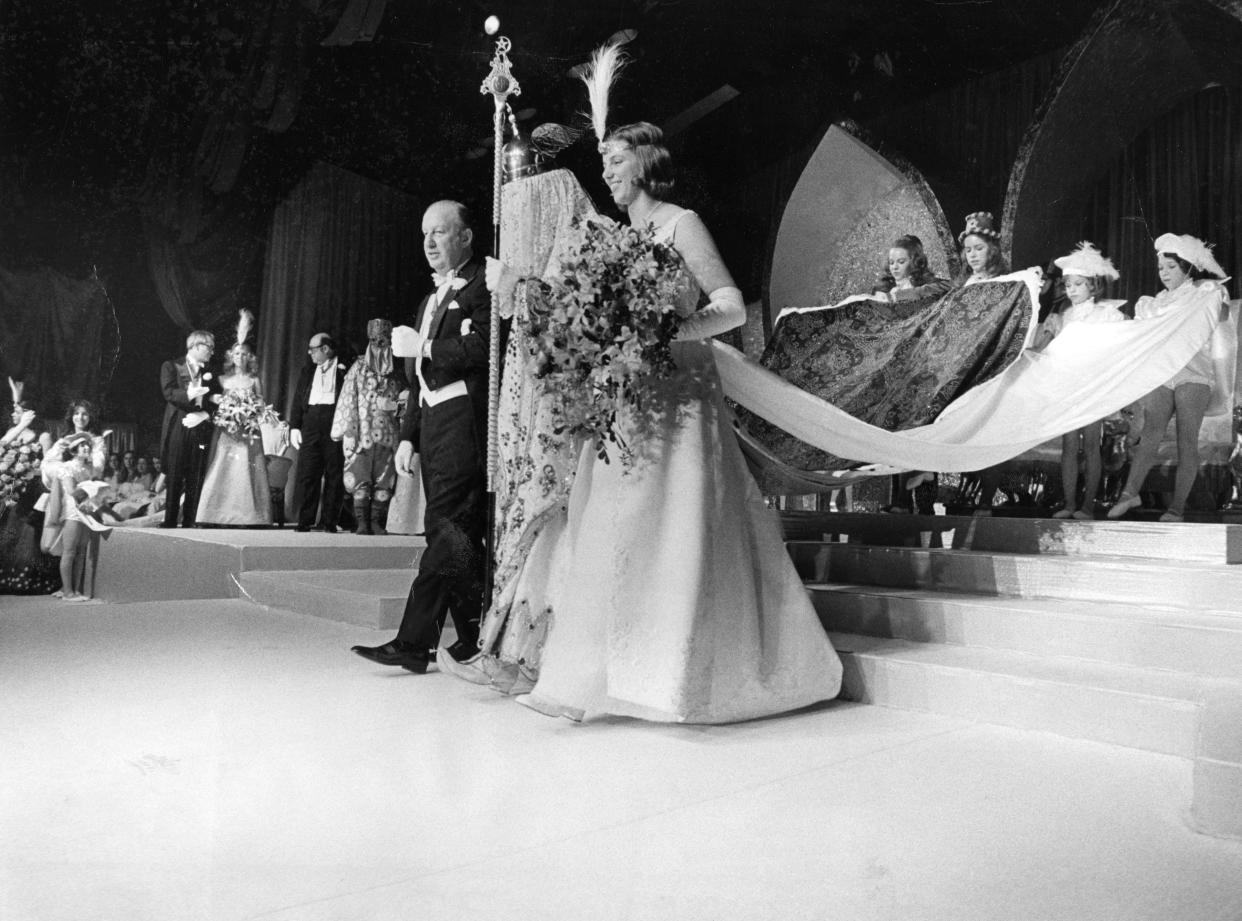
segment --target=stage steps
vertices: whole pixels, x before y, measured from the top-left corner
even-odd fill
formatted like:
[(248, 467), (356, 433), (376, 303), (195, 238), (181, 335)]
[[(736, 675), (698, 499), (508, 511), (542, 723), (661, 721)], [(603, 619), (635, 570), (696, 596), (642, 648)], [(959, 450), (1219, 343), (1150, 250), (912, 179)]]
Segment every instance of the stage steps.
[(912, 642), (987, 648), (1044, 657), (1055, 656), (1150, 669), (1167, 670), (1223, 679), (1236, 679), (1242, 669), (1242, 616), (1233, 611), (1193, 610), (1171, 604), (1121, 603), (990, 596), (922, 589), (886, 589), (878, 592), (873, 586), (812, 583), (807, 585), (821, 620), (833, 630), (848, 634), (885, 637)]
[(1183, 562), (1122, 556), (1040, 555), (989, 551), (866, 546), (842, 543), (794, 541), (787, 546), (804, 581), (861, 584), (898, 588), (914, 588), (1028, 598), (1070, 599), (1107, 602), (1128, 601), (1237, 611), (1242, 620), (1242, 570), (1223, 563)]
[[(426, 543), (422, 538), (405, 536), (361, 536), (350, 534), (298, 533), (291, 528), (247, 529), (202, 528), (192, 529), (116, 528), (102, 547), (95, 586), (95, 594), (105, 601), (123, 603), (240, 597), (244, 592), (270, 606), (295, 611), (313, 602), (310, 612), (321, 616), (338, 602), (347, 623), (370, 623), (369, 618), (390, 618), (396, 582), (406, 581), (399, 594), (403, 600)], [(351, 590), (332, 592), (331, 580), (333, 575)], [(325, 596), (323, 601), (314, 602), (315, 595)]]
[(781, 515), (786, 540), (831, 541), (870, 546), (943, 547), (952, 549), (1040, 555), (1133, 557), (1145, 560), (1157, 556), (1166, 561), (1242, 563), (1242, 525), (1218, 524), (1197, 524), (1188, 529), (1184, 525), (1137, 521), (1088, 521), (980, 516), (940, 516), (782, 511)]
[(376, 629), (395, 630), (400, 624), (408, 592), (415, 573), (413, 566), (407, 565), (396, 568), (346, 570), (336, 569), (270, 571), (248, 571), (240, 576), (241, 592), (253, 602), (298, 613)]
[(843, 698), (898, 708), (920, 710), (1179, 756), (1194, 762), (1194, 800), (1188, 813), (1196, 827), (1209, 833), (1242, 836), (1242, 565), (1242, 530), (1237, 525), (1098, 522), (813, 513), (783, 514), (790, 554), (845, 665)]

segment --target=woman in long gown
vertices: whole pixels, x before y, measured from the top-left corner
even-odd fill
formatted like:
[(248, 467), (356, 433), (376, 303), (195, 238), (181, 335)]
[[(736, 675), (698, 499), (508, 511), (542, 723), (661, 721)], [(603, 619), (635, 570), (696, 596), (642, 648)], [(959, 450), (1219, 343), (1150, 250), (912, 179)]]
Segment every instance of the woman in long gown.
[(661, 721), (719, 723), (743, 720), (794, 709), (837, 696), (842, 669), (784, 547), (779, 520), (766, 506), (736, 444), (707, 338), (742, 324), (746, 313), (741, 296), (698, 215), (663, 200), (672, 187), (671, 160), (658, 127), (642, 122), (612, 131), (601, 146), (605, 182), (632, 224), (654, 226), (657, 237), (680, 251), (695, 289), (707, 292), (706, 306), (689, 305), (674, 347), (685, 402), (640, 442), (628, 418), (616, 423), (639, 455), (632, 466), (601, 459), (591, 444), (584, 447), (570, 499), (565, 597), (560, 598), (544, 649), (537, 684), (521, 701), (541, 712), (578, 719), (591, 714), (614, 713)]
[(566, 574), (567, 503), (582, 443), (581, 439), (555, 433), (554, 405), (535, 376), (535, 363), (522, 322), (527, 303), (546, 295), (543, 279), (555, 279), (559, 265), (557, 255), (575, 219), (596, 214), (588, 195), (570, 172), (559, 170), (509, 181), (502, 190), (501, 260), (488, 260), (488, 287), (499, 291), (500, 317), (514, 320), (506, 349), (499, 402), (496, 492), (495, 588), (480, 628), (480, 656), (463, 665), (447, 655), (437, 656), (441, 668), (476, 683), (488, 683), (501, 692), (519, 694), (531, 690), (538, 675), (542, 646), (567, 588), (558, 580)]
[[(257, 373), (257, 362), (240, 332), (238, 341), (228, 353), (231, 370), (227, 367), (221, 378), (222, 396), (217, 409), (209, 463), (200, 496), (197, 517), (199, 524), (239, 526), (271, 525), (272, 521), (271, 500), (262, 437), (257, 425), (258, 415), (266, 410)], [(253, 431), (245, 431), (233, 418), (238, 415), (255, 416)]]

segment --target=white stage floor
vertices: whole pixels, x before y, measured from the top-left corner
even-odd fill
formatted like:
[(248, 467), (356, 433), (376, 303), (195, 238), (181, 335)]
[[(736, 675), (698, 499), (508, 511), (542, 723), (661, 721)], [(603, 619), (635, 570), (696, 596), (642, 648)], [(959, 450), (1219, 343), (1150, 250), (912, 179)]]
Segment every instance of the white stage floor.
[(0, 919), (8, 921), (144, 921), (498, 919), (653, 921), (796, 919), (1004, 921), (1238, 921), (1242, 916), (1242, 844), (1198, 836), (1184, 822), (1191, 788), (1189, 761), (933, 716), (845, 703), (729, 728), (676, 727), (621, 720), (576, 725), (543, 717), (489, 691), (439, 674), (420, 676), (374, 666), (349, 653), (350, 644), (382, 642), (388, 634), (227, 600), (72, 606), (46, 599), (0, 598)]

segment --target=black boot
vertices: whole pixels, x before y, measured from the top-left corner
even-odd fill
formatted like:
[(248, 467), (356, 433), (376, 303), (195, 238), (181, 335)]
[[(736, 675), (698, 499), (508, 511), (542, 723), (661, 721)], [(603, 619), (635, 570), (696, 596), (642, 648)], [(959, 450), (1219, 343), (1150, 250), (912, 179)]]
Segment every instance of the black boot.
[(371, 522), (371, 501), (369, 497), (365, 498), (361, 498), (355, 497), (353, 501), (353, 507), (356, 520), (356, 528), (355, 533), (359, 535), (368, 535), (372, 534)]
[(372, 527), (372, 533), (379, 536), (387, 535), (386, 525), (389, 500), (382, 500), (374, 499), (371, 507)]

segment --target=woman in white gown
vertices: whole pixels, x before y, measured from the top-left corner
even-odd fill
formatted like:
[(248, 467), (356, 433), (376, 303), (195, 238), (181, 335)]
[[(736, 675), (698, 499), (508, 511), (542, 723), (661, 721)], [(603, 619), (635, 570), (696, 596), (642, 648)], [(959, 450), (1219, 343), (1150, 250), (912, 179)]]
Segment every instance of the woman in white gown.
[[(569, 504), (565, 593), (557, 599), (535, 689), (520, 701), (544, 713), (576, 718), (609, 712), (658, 721), (725, 723), (791, 710), (838, 695), (842, 669), (784, 547), (778, 517), (765, 504), (735, 440), (707, 338), (741, 325), (746, 315), (742, 298), (698, 215), (663, 200), (671, 189), (671, 159), (657, 127), (639, 122), (611, 132), (601, 146), (606, 184), (632, 224), (653, 226), (658, 239), (678, 249), (696, 289), (708, 293), (706, 306), (688, 304), (674, 348), (684, 402), (655, 434), (628, 432), (639, 456), (632, 466), (600, 459), (591, 444), (583, 449)], [(617, 419), (623, 437), (627, 436), (628, 420)]]
[[(211, 453), (199, 500), (196, 520), (201, 524), (240, 526), (272, 525), (271, 499), (261, 432), (257, 424), (264, 408), (255, 355), (245, 343), (246, 334), (252, 323), (247, 311), (242, 311), (243, 317), (239, 323), (237, 343), (228, 352), (229, 366), (221, 378), (222, 398), (216, 412), (216, 427), (212, 437)], [(230, 431), (231, 408), (253, 419), (253, 432)]]

